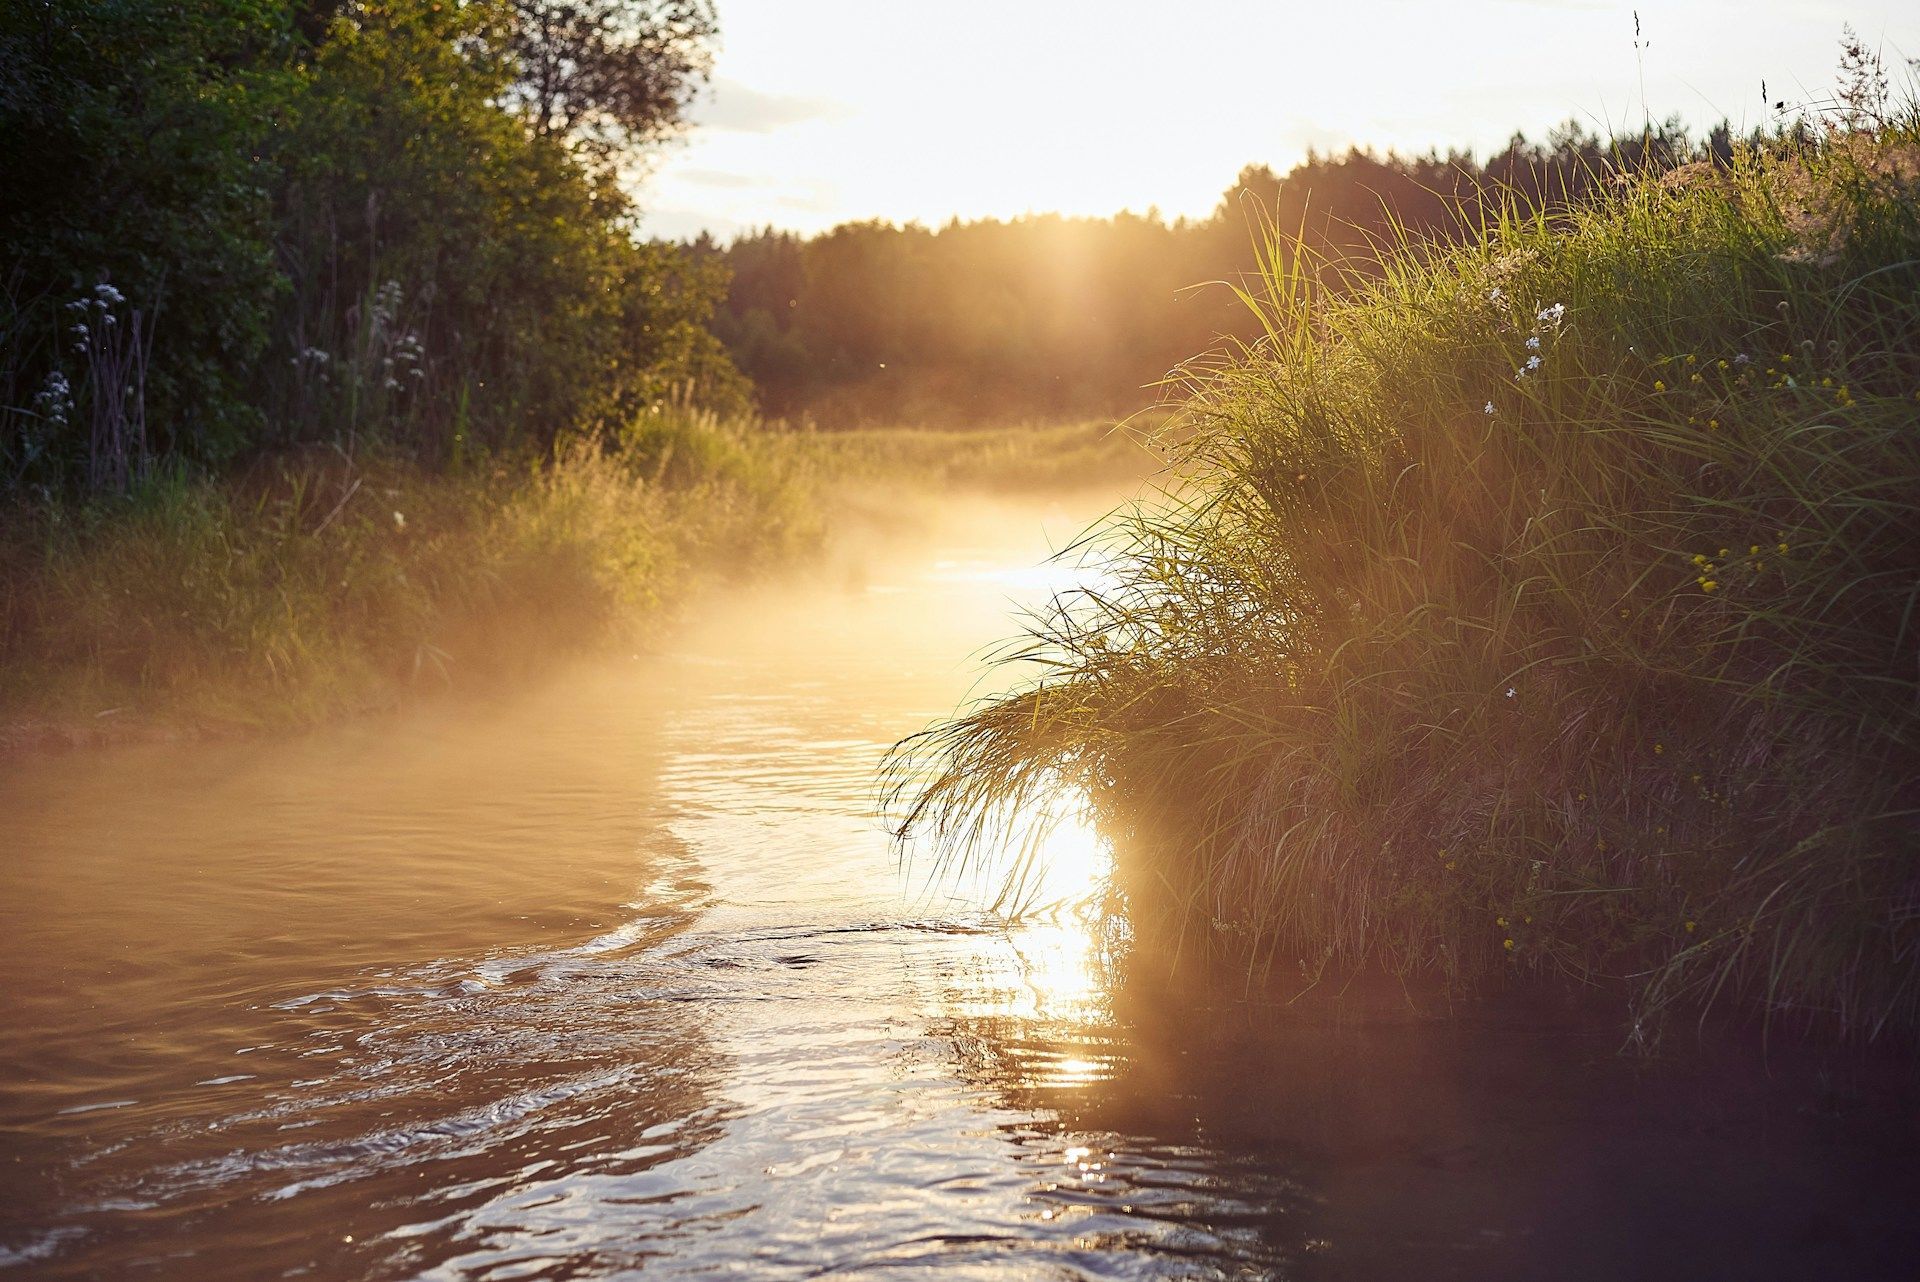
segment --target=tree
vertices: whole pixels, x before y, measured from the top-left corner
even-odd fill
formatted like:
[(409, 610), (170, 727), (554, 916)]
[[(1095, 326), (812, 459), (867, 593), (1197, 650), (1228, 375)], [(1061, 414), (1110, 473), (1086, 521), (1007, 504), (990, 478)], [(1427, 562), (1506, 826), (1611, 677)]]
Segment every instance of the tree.
[(537, 136), (569, 137), (595, 158), (606, 162), (619, 152), (670, 136), (680, 127), (685, 109), (711, 72), (717, 18), (711, 0), (514, 0), (513, 51), (520, 62), (520, 77), (509, 98)]

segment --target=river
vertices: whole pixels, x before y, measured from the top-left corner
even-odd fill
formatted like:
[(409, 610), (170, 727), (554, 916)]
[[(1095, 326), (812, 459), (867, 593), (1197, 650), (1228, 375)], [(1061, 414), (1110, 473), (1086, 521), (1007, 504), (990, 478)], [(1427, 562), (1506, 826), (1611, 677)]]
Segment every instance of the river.
[[(1294, 1017), (1267, 1004), (1161, 991), (1088, 913), (1003, 921), (987, 882), (931, 878), (924, 860), (902, 866), (874, 817), (874, 771), (887, 746), (978, 692), (980, 650), (1075, 573), (1043, 562), (1106, 498), (927, 500), (925, 519), (843, 544), (819, 568), (710, 601), (659, 652), (572, 669), (510, 699), (445, 704), (277, 741), (160, 745), (8, 761), (1, 781), (0, 1276), (145, 1278), (998, 1277), (1906, 1277), (1920, 1255), (1915, 1117), (1866, 1106), (1845, 1074), (1810, 1092), (1799, 1076), (1734, 1069), (1704, 1050), (1669, 1064), (1620, 1057), (1618, 1037), (1553, 1022)], [(1099, 877), (1099, 844), (1070, 824), (1053, 845), (1055, 890), (1068, 899)]]

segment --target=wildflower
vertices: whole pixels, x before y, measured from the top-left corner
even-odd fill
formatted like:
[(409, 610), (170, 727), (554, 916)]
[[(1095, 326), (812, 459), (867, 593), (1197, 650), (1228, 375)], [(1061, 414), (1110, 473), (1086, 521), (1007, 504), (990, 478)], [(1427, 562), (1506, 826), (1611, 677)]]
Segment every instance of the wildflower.
[(1509, 699), (1515, 698), (1517, 693), (1515, 688), (1509, 687), (1504, 696)]
[(1491, 416), (1495, 414), (1495, 406), (1493, 401), (1489, 400), (1485, 403), (1484, 410), (1486, 415)]
[(1536, 318), (1544, 323), (1557, 325), (1563, 319), (1566, 309), (1564, 303), (1555, 303), (1539, 311)]
[(1708, 421), (1708, 429), (1716, 431), (1721, 427), (1717, 418), (1710, 418)]
[(1507, 938), (1503, 940), (1503, 948), (1508, 951), (1512, 951), (1516, 948), (1515, 941), (1511, 938)]
[(1684, 922), (1684, 928), (1686, 932), (1691, 933), (1695, 932), (1697, 924), (1694, 920), (1688, 920)]
[(1695, 384), (1699, 384), (1703, 382), (1703, 376), (1697, 373), (1695, 373), (1690, 376), (1690, 383)]
[(1508, 924), (1508, 919), (1503, 916), (1496, 918), (1496, 925), (1505, 928)]
[(1709, 594), (1717, 590), (1718, 585), (1717, 580), (1702, 577), (1699, 581), (1699, 585), (1702, 591)]
[(1686, 354), (1685, 363), (1690, 366), (1695, 364), (1697, 360), (1696, 354)]
[(1734, 357), (1733, 364), (1737, 367), (1744, 367), (1751, 364), (1751, 357), (1744, 353), (1739, 353)]
[(1757, 555), (1761, 549), (1759, 544), (1751, 545), (1750, 546), (1749, 556)]
[(1536, 354), (1529, 357), (1524, 366), (1516, 375), (1516, 377), (1523, 377), (1528, 373), (1538, 369), (1542, 363), (1540, 356)]
[(1656, 755), (1664, 755), (1664, 747), (1663, 743), (1657, 742), (1653, 746), (1653, 750)]
[(1667, 390), (1664, 381), (1656, 379), (1653, 384), (1653, 388), (1656, 393), (1663, 393)]
[(406, 524), (406, 519), (401, 511), (395, 510), (392, 514), (393, 520), (396, 530), (404, 531)]
[(1785, 542), (1781, 542), (1776, 545), (1776, 551), (1783, 557), (1789, 554), (1789, 545)]
[(1525, 344), (1528, 349), (1536, 351), (1541, 347), (1541, 341), (1539, 335), (1533, 335), (1528, 338)]
[(1488, 291), (1487, 297), (1490, 302), (1500, 302), (1504, 296), (1502, 288), (1498, 286), (1495, 286)]
[(103, 282), (95, 286), (94, 293), (99, 305), (114, 305), (124, 301), (124, 295), (110, 284)]

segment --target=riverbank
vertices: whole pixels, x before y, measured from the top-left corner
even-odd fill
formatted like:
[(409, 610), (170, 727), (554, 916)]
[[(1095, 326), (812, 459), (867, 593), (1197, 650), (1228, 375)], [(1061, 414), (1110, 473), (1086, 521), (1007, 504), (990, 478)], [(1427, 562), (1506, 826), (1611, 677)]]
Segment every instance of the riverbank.
[(1920, 1028), (1920, 879), (1920, 672), (1912, 535), (1920, 494), (1920, 122), (1911, 111), (1871, 132), (1838, 130), (1631, 183), (1555, 219), (1508, 220), (1456, 253), (1397, 258), (1382, 278), (1330, 297), (1276, 237), (1265, 282), (1248, 296), (1265, 321), (1263, 342), (1189, 379), (1188, 501), (1136, 511), (1110, 528), (1109, 583), (1042, 618), (1026, 652), (1046, 659), (1045, 677), (920, 739), (896, 764), (909, 827), (963, 849), (982, 823), (1064, 785), (1084, 792), (1117, 843), (1116, 877), (1136, 927), (1170, 937), (1184, 958), (1216, 956), (1301, 985), (1376, 971), (1461, 994), (1532, 984), (1623, 993), (1633, 1029), (1650, 1037), (1667, 1014), (1717, 1006), (1783, 1026), (1868, 1038)]
[(396, 453), (318, 449), (260, 459), (230, 477), (156, 476), (125, 501), (14, 511), (0, 528), (0, 752), (291, 729), (452, 691), (488, 689), (591, 649), (648, 646), (699, 590), (805, 559), (849, 504), (913, 506), (912, 494), (949, 487), (1018, 489), (1104, 475), (1137, 477), (1152, 469), (1151, 457), (1124, 435), (1096, 425), (967, 432), (798, 433), (677, 410), (642, 422), (614, 443), (571, 448), (552, 461), (496, 460), (454, 471), (428, 471)]

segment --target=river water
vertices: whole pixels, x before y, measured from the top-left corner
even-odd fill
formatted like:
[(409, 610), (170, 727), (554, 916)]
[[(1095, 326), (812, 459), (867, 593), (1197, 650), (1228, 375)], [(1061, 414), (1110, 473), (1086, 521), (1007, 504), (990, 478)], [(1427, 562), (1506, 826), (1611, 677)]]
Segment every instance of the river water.
[[(1699, 1052), (1670, 1065), (1621, 1058), (1616, 1037), (1554, 1022), (1427, 1022), (1386, 1009), (1329, 1022), (1223, 994), (1170, 993), (1085, 913), (1009, 923), (991, 912), (992, 887), (901, 867), (873, 816), (874, 769), (887, 746), (977, 692), (981, 648), (1073, 575), (1041, 560), (1099, 510), (1101, 499), (940, 501), (922, 523), (839, 549), (819, 571), (712, 602), (660, 652), (570, 672), (512, 699), (371, 719), (288, 741), (147, 747), (7, 762), (1, 782), (0, 1276), (181, 1278), (952, 1277), (1911, 1277), (1920, 1254), (1915, 1116), (1866, 1096), (1849, 1071), (1757, 1073)], [(1069, 823), (1053, 844), (1052, 892), (1069, 899), (1098, 880), (1099, 845)]]

